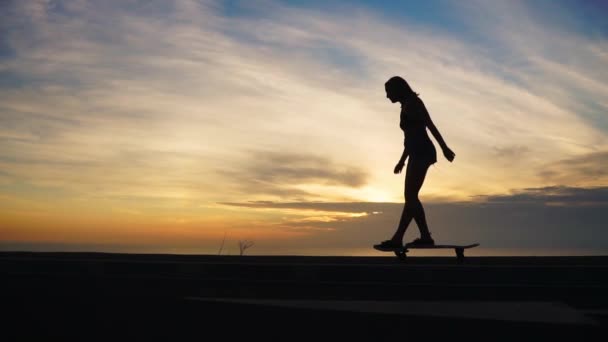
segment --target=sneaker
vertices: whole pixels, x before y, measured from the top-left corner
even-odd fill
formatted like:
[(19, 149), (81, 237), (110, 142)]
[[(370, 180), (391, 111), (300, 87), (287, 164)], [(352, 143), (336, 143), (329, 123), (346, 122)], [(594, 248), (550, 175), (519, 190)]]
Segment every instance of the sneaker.
[(408, 246), (433, 246), (434, 244), (434, 240), (431, 238), (424, 239), (420, 238), (418, 238), (413, 241), (405, 245)]
[(403, 248), (403, 245), (399, 242), (398, 242), (391, 240), (386, 240), (378, 244), (374, 245), (373, 247), (378, 250), (385, 251), (392, 251), (399, 250)]

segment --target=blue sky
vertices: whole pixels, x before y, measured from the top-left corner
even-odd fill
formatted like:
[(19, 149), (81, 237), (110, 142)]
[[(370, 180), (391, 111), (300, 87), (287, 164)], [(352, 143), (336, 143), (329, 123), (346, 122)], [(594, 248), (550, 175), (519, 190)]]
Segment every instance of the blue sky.
[[(403, 137), (398, 127), (399, 108), (385, 98), (383, 83), (391, 76), (402, 75), (419, 92), (439, 130), (456, 155), (454, 164), (442, 158), (431, 169), (421, 195), (432, 229), (440, 239), (459, 240), (455, 231), (467, 232), (460, 240), (476, 239), (491, 250), (525, 246), (529, 252), (553, 250), (556, 254), (575, 239), (579, 253), (606, 251), (608, 236), (600, 230), (608, 183), (608, 31), (605, 1), (329, 1), (67, 1), (23, 0), (0, 4), (0, 247), (51, 246), (165, 251), (212, 252), (226, 231), (230, 239), (250, 237), (258, 241), (254, 253), (278, 253), (288, 247), (292, 253), (369, 253), (369, 245), (390, 235), (403, 201), (403, 175), (393, 176), (392, 169), (401, 152)], [(505, 228), (501, 212), (508, 212), (519, 228), (539, 234), (531, 238)], [(542, 218), (567, 206), (572, 218), (544, 224)], [(406, 239), (417, 234), (413, 223)], [(558, 237), (550, 242), (538, 237), (544, 235)], [(350, 238), (354, 226), (359, 237)]]

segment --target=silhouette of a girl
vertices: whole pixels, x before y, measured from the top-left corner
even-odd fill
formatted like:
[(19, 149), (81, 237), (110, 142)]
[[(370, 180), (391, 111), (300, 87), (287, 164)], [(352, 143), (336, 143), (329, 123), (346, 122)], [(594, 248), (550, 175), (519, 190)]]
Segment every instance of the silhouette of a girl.
[(456, 155), (448, 147), (432, 120), (422, 101), (403, 78), (396, 76), (389, 79), (385, 84), (386, 96), (392, 103), (400, 102), (402, 106), (400, 117), (400, 128), (405, 132), (404, 149), (401, 157), (394, 169), (395, 174), (400, 174), (409, 155), (405, 181), (405, 204), (398, 227), (392, 238), (373, 247), (383, 250), (394, 250), (402, 247), (402, 241), (406, 230), (413, 217), (419, 229), (422, 236), (409, 244), (417, 245), (433, 245), (434, 241), (431, 237), (426, 221), (424, 209), (418, 197), (419, 192), (423, 184), (428, 168), (437, 161), (436, 150), (425, 129), (429, 129), (441, 147), (444, 155), (451, 163)]

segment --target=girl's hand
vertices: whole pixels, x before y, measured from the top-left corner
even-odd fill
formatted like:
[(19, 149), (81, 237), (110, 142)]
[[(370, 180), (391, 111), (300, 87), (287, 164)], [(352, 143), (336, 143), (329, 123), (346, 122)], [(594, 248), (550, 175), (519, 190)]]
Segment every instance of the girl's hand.
[(400, 161), (399, 161), (395, 167), (394, 170), (394, 174), (398, 174), (401, 173), (402, 170), (404, 166), (404, 162)]
[(443, 153), (447, 160), (448, 160), (451, 162), (453, 161), (455, 157), (455, 153), (450, 149), (446, 146), (443, 149)]

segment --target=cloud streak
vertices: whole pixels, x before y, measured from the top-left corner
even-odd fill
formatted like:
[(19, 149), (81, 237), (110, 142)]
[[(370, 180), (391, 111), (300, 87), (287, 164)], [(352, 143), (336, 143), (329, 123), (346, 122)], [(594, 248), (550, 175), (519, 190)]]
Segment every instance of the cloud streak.
[(225, 183), (232, 183), (243, 193), (255, 193), (259, 195), (267, 195), (276, 196), (280, 199), (289, 195), (304, 198), (320, 197), (321, 193), (316, 195), (305, 189), (312, 184), (318, 187), (339, 187), (359, 188), (366, 184), (368, 176), (365, 171), (355, 166), (337, 164), (328, 158), (315, 155), (293, 154), (271, 151), (247, 151), (247, 156), (238, 168), (220, 171), (226, 178)]
[(556, 184), (579, 185), (608, 184), (608, 172), (605, 167), (608, 163), (608, 152), (604, 151), (599, 151), (549, 163), (539, 172), (539, 176), (549, 180)]

